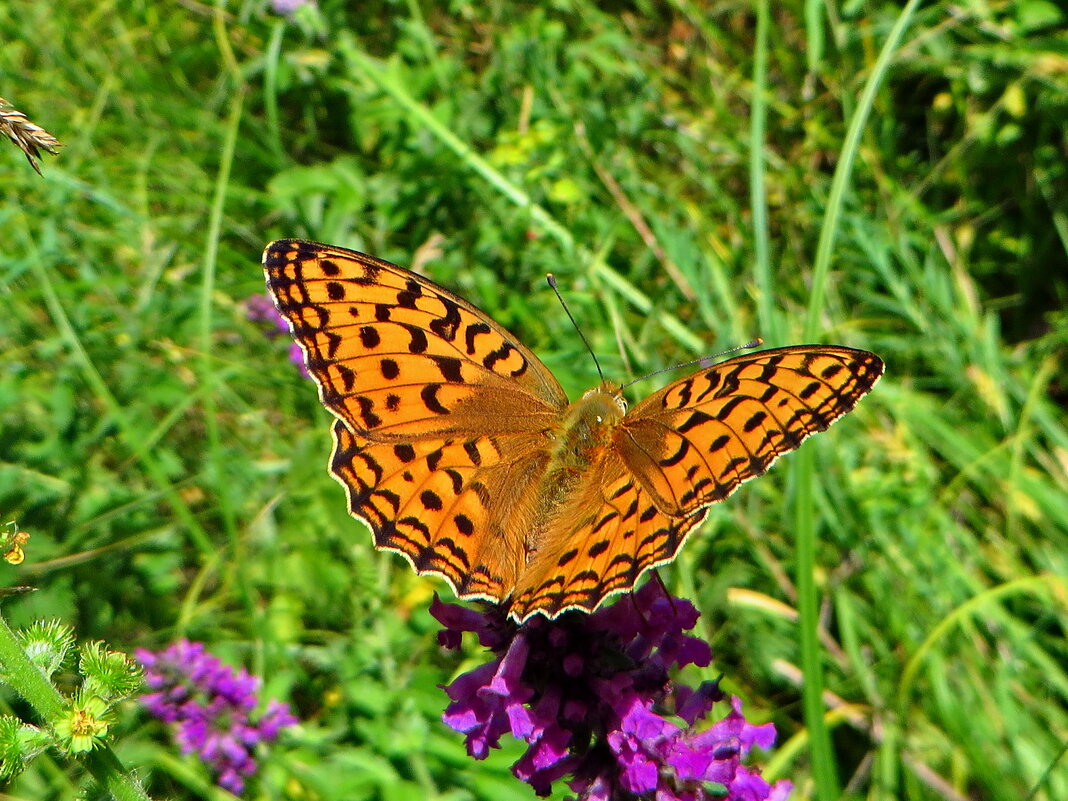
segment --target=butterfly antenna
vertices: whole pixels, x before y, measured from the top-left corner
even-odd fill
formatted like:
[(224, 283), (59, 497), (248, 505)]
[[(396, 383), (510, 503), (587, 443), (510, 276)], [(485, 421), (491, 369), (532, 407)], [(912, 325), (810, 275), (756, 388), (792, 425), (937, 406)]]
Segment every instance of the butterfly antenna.
[(605, 381), (603, 373), (596, 356), (590, 344), (580, 328), (561, 295), (557, 287), (557, 283), (555, 277), (551, 272), (546, 275), (547, 283), (554, 292), (557, 298), (583, 342), (591, 356), (598, 372), (601, 382)]
[(717, 359), (739, 351), (746, 350), (761, 346), (765, 340), (758, 337), (744, 344), (721, 352), (683, 363), (659, 369), (639, 377), (623, 385), (620, 390), (624, 390), (636, 383), (663, 373), (697, 365), (704, 367), (711, 367)]

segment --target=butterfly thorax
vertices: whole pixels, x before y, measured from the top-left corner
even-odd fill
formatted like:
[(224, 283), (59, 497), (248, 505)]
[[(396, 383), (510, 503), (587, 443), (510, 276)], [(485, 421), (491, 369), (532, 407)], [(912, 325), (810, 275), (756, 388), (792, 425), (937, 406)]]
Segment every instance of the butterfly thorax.
[(626, 411), (626, 405), (617, 385), (606, 382), (600, 386), (589, 390), (578, 400), (570, 404), (565, 411), (560, 425), (553, 434), (554, 445), (540, 482), (538, 492), (540, 512), (533, 533), (536, 542), (539, 530), (558, 512), (562, 501), (573, 497), (579, 484), (590, 468), (611, 445), (613, 436)]

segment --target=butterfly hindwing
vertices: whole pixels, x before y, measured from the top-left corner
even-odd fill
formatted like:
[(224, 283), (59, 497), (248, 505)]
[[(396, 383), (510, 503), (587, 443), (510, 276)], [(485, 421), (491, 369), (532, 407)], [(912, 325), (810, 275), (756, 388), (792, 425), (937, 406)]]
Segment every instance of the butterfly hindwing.
[(632, 589), (645, 572), (674, 559), (687, 534), (705, 518), (705, 510), (683, 515), (667, 515), (658, 509), (655, 502), (615, 453), (607, 452), (603, 462), (591, 469), (591, 480), (582, 483), (586, 490), (561, 510), (542, 548), (521, 577), (509, 607), (509, 614), (521, 621), (538, 612), (554, 617), (569, 608), (593, 612), (607, 597)]
[(518, 537), (523, 528), (512, 523), (531, 518), (535, 483), (547, 459), (544, 449), (526, 447), (516, 435), (471, 437), (460, 440), (429, 440), (383, 443), (369, 442), (353, 434), (341, 420), (333, 422), (334, 449), (330, 464), (331, 473), (347, 491), (350, 514), (369, 524), (376, 547), (402, 554), (417, 573), (441, 575), (460, 597), (497, 601), (507, 596), (525, 565), (524, 544)]

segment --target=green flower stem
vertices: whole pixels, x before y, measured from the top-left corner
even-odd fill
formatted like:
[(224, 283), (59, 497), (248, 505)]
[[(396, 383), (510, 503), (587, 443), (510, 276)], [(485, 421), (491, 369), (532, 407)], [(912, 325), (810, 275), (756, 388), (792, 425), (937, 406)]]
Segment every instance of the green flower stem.
[[(11, 685), (33, 708), (44, 723), (50, 724), (58, 719), (68, 709), (68, 703), (52, 684), (27, 656), (17, 638), (4, 617), (0, 614), (0, 664)], [(97, 781), (110, 792), (117, 801), (151, 801), (148, 795), (127, 775), (115, 754), (106, 746), (101, 746), (83, 757), (87, 768)]]
[(95, 749), (85, 756), (85, 763), (87, 768), (96, 781), (103, 787), (118, 801), (153, 801), (142, 788), (128, 775), (117, 757), (111, 749), (105, 745)]
[(26, 655), (16, 636), (2, 615), (0, 615), (0, 663), (12, 687), (33, 706), (42, 719), (47, 722), (55, 720), (63, 713), (67, 706), (65, 699), (37, 667)]

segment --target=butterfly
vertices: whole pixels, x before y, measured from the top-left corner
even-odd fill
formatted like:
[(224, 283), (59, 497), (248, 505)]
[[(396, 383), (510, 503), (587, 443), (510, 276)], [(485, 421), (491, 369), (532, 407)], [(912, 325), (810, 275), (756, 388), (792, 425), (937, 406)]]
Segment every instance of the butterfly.
[(301, 348), (323, 405), (335, 417), (330, 471), (347, 491), (350, 514), (369, 525), (377, 548), (401, 554), (417, 573), (444, 577), (459, 598), (506, 604), (509, 617), (520, 623), (539, 613), (552, 619), (567, 610), (593, 611), (608, 597), (632, 589), (644, 572), (672, 561), (711, 507), (851, 409), (880, 379), (884, 362), (873, 353), (840, 346), (804, 345), (770, 349), (731, 358), (680, 379), (651, 394), (628, 411), (620, 386), (607, 381), (571, 403), (550, 370), (519, 340), (474, 305), (418, 274), (358, 251), (287, 238), (268, 244), (262, 257), (268, 288)]

